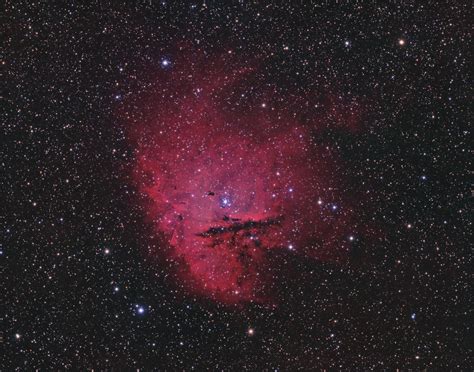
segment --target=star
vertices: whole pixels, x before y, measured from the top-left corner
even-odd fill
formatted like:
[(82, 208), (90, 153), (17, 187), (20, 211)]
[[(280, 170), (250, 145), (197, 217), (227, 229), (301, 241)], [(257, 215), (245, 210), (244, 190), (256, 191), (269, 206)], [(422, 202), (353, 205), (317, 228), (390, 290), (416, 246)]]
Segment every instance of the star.
[(230, 197), (226, 195), (220, 199), (220, 204), (221, 208), (226, 208), (231, 206), (232, 205), (232, 201)]

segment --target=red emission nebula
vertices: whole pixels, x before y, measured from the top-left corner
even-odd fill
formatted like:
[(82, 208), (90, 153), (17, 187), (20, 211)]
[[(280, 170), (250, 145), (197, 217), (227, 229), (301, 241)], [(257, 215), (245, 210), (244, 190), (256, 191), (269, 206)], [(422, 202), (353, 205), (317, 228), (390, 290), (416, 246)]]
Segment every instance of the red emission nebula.
[[(239, 304), (249, 302), (274, 303), (267, 289), (272, 287), (271, 256), (282, 251), (316, 260), (338, 262), (347, 258), (352, 240), (362, 233), (357, 225), (353, 207), (339, 187), (343, 166), (336, 153), (328, 144), (321, 144), (315, 139), (327, 125), (323, 114), (302, 124), (275, 89), (258, 82), (258, 71), (224, 56), (219, 63), (206, 61), (188, 62), (184, 69), (177, 60), (170, 68), (162, 69), (154, 79), (159, 89), (137, 104), (141, 119), (135, 118), (129, 136), (136, 150), (134, 176), (137, 187), (146, 200), (144, 204), (147, 215), (157, 233), (164, 238), (167, 246), (152, 254), (177, 262), (176, 277), (179, 285), (191, 293), (203, 296), (225, 304)], [(354, 115), (343, 116), (340, 108), (336, 115), (354, 126)], [(252, 91), (261, 90), (257, 96), (246, 98)], [(328, 107), (327, 112), (334, 112), (334, 107)]]

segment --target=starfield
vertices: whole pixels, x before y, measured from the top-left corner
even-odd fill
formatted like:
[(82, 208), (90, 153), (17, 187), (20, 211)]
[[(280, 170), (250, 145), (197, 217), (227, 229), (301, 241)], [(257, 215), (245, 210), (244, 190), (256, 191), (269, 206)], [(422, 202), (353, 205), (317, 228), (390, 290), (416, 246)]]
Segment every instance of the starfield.
[(159, 1), (68, 3), (7, 1), (2, 14), (2, 106), (0, 248), (2, 264), (2, 321), (0, 369), (7, 371), (52, 370), (184, 371), (445, 370), (468, 371), (472, 369), (472, 231), (470, 173), (472, 101), (471, 50), (472, 8), (468, 2), (435, 3), (359, 1), (317, 2), (177, 2)]

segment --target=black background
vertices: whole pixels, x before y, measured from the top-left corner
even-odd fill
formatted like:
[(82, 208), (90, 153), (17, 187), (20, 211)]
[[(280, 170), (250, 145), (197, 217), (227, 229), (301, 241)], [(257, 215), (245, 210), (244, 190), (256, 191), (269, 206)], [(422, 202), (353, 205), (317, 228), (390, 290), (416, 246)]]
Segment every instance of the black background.
[[(276, 370), (420, 368), (468, 370), (472, 366), (471, 311), (471, 263), (468, 168), (471, 83), (468, 67), (470, 54), (470, 2), (449, 5), (369, 2), (296, 2), (292, 5), (211, 2), (180, 5), (151, 1), (119, 5), (106, 2), (57, 6), (41, 2), (7, 2), (3, 15), (2, 68), (1, 212), (0, 217), (3, 317), (2, 370), (113, 368), (120, 371), (135, 368), (170, 370)], [(235, 309), (179, 293), (164, 264), (158, 266), (142, 252), (155, 243), (129, 176), (134, 154), (127, 140), (121, 108), (144, 92), (154, 92), (149, 76), (176, 68), (180, 45), (217, 55), (231, 49), (243, 62), (262, 56), (261, 73), (284, 94), (302, 96), (318, 90), (337, 92), (345, 101), (355, 97), (364, 105), (364, 129), (357, 132), (327, 129), (325, 140), (338, 148), (347, 166), (344, 170), (355, 185), (369, 185), (371, 193), (358, 212), (362, 219), (372, 220), (384, 228), (384, 237), (372, 248), (359, 241), (346, 265), (318, 263), (285, 252), (273, 258), (279, 270), (276, 280), (281, 303), (274, 310), (253, 304)], [(163, 59), (171, 60), (171, 66), (164, 68)], [(138, 314), (136, 305), (143, 306), (144, 314)]]

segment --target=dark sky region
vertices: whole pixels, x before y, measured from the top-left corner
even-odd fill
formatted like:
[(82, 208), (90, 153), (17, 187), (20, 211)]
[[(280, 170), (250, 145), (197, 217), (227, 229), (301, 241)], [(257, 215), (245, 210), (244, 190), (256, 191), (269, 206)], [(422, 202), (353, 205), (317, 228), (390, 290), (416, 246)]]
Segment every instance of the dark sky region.
[(448, 3), (396, 1), (176, 2), (167, 1), (89, 2), (7, 1), (2, 13), (2, 66), (0, 258), (2, 262), (2, 337), (1, 370), (309, 371), (314, 370), (472, 370), (472, 233), (470, 176), (471, 54), (472, 9), (469, 2)]

